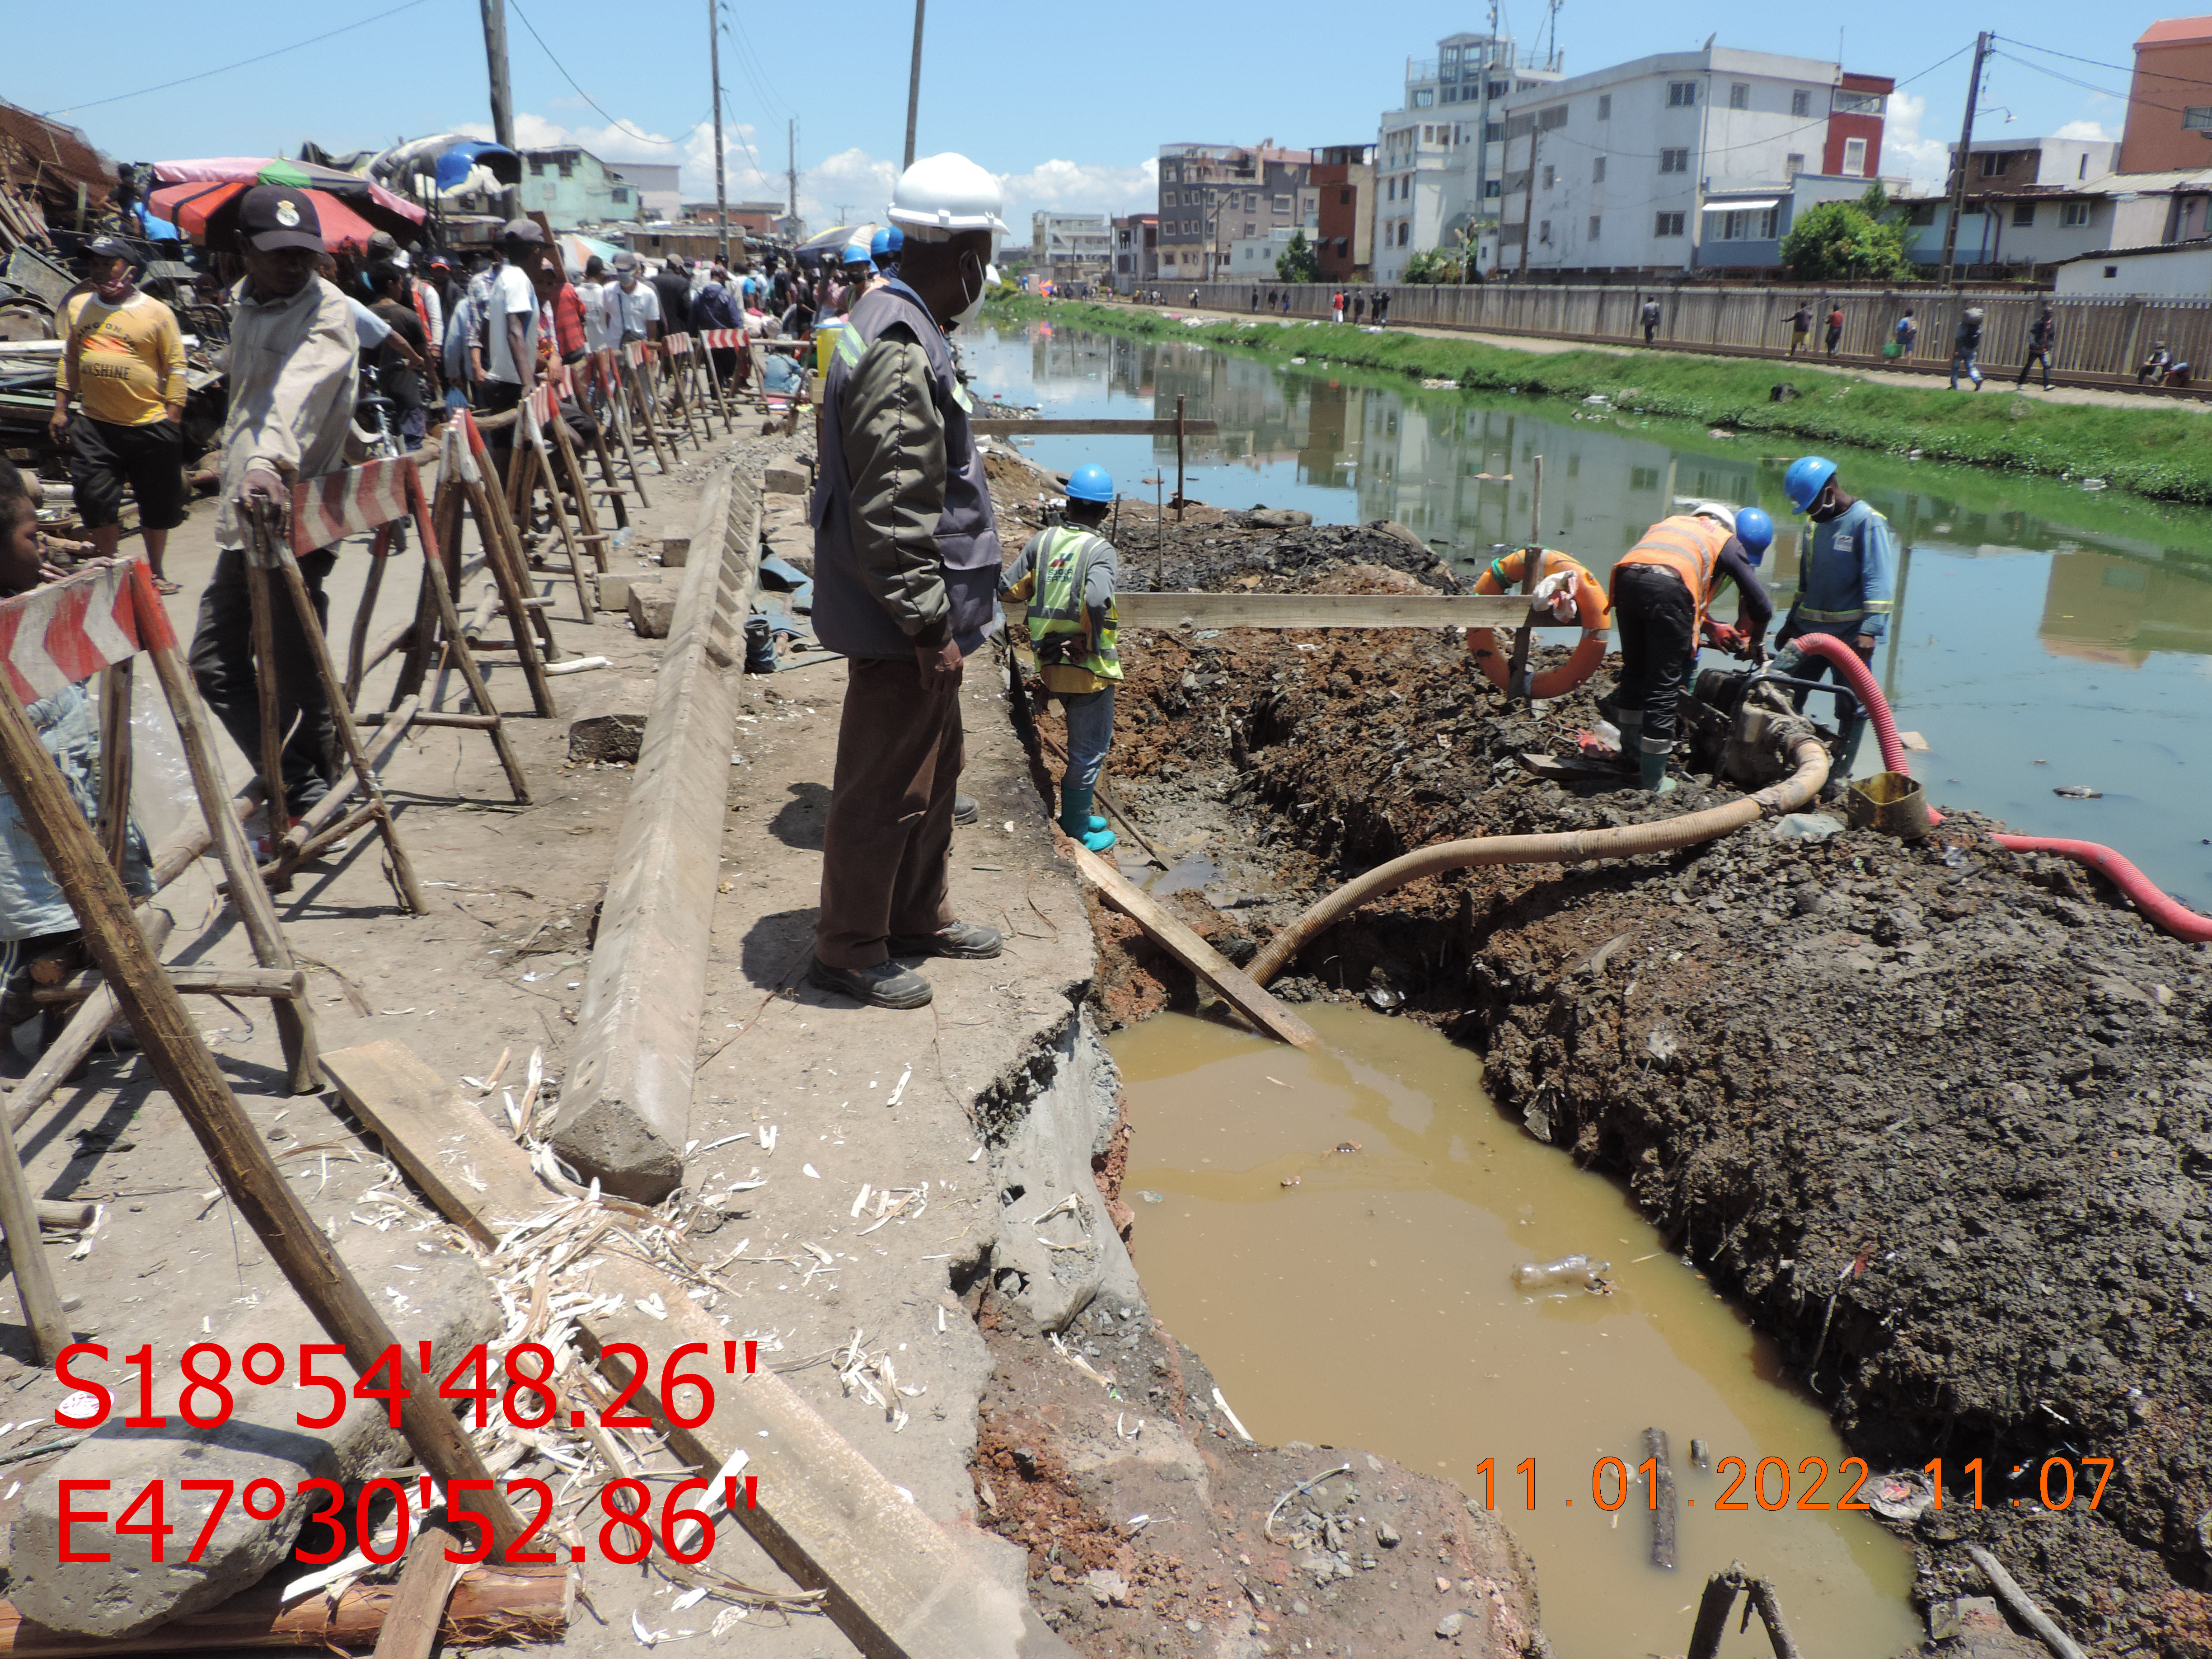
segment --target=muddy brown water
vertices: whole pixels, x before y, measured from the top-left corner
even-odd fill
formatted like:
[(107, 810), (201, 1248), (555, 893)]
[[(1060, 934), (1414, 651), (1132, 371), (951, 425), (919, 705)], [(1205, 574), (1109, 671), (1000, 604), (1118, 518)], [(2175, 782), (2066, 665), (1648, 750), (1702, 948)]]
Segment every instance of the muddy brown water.
[[(1771, 1579), (1808, 1659), (1861, 1659), (1905, 1651), (1917, 1640), (1909, 1549), (1870, 1517), (1799, 1506), (1837, 1501), (1844, 1484), (1832, 1472), (1815, 1492), (1808, 1483), (1849, 1456), (1820, 1406), (1779, 1379), (1770, 1346), (1651, 1230), (1618, 1188), (1530, 1138), (1490, 1103), (1478, 1057), (1426, 1028), (1341, 1006), (1302, 1008), (1325, 1046), (1304, 1054), (1196, 1018), (1163, 1014), (1112, 1037), (1134, 1133), (1123, 1193), (1136, 1210), (1135, 1254), (1154, 1307), (1169, 1328), (1202, 1353), (1241, 1420), (1261, 1441), (1359, 1446), (1451, 1479), (1478, 1500), (1488, 1492), (1536, 1565), (1546, 1630), (1563, 1659), (1683, 1651), (1704, 1580), (1735, 1560)], [(1646, 1425), (1668, 1431), (1681, 1504), (1674, 1571), (1650, 1565), (1648, 1499), (1634, 1474)], [(1522, 1293), (1510, 1281), (1515, 1265), (1579, 1252), (1610, 1260), (1612, 1293)], [(1733, 1476), (1691, 1467), (1693, 1437), (1751, 1471), (1723, 1510)], [(1769, 1652), (1755, 1624), (1722, 1649), (1731, 1656)]]

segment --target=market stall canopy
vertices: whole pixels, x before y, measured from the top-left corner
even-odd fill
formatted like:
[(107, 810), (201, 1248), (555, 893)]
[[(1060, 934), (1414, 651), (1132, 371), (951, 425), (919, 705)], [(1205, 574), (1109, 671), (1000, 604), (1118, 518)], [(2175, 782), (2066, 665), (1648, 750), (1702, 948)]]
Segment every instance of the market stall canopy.
[[(222, 251), (234, 246), (238, 205), (252, 185), (241, 181), (172, 185), (155, 191), (150, 199), (152, 210), (173, 221), (186, 238)], [(412, 227), (379, 209), (368, 209), (368, 217), (361, 210), (368, 205), (358, 201), (349, 204), (319, 188), (307, 188), (303, 192), (314, 206), (324, 245), (332, 252), (349, 246), (366, 252), (371, 235), (380, 228), (398, 234)]]
[(497, 143), (458, 133), (446, 133), (405, 143), (377, 155), (368, 164), (368, 173), (374, 181), (405, 191), (415, 181), (428, 179), (441, 197), (520, 183), (522, 159), (516, 152)]
[(577, 233), (559, 233), (554, 240), (567, 270), (573, 275), (581, 275), (592, 257), (598, 256), (610, 269), (616, 255), (623, 251), (615, 244)]
[[(154, 177), (163, 185), (195, 183), (283, 185), (316, 191), (345, 203), (355, 214), (369, 221), (373, 227), (399, 234), (424, 222), (427, 210), (366, 177), (309, 163), (286, 159), (231, 157), (154, 162)], [(169, 192), (157, 190), (154, 198), (157, 212), (175, 218), (161, 202)]]
[(868, 243), (880, 227), (872, 222), (854, 225), (837, 226), (822, 232), (799, 244), (793, 252), (803, 265), (815, 265), (823, 262), (837, 263), (845, 247), (855, 241)]

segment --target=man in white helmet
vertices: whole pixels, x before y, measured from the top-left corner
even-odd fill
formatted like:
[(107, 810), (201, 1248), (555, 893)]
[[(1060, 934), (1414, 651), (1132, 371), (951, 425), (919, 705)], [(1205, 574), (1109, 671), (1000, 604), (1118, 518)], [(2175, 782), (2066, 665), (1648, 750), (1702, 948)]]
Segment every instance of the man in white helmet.
[(810, 516), (816, 530), (814, 626), (823, 644), (849, 659), (810, 981), (877, 1006), (913, 1009), (932, 1000), (929, 982), (895, 957), (995, 957), (1002, 945), (997, 931), (955, 918), (949, 902), (949, 851), (963, 742), (958, 702), (964, 653), (976, 647), (992, 621), (1002, 556), (984, 472), (945, 330), (972, 317), (982, 301), (1003, 199), (997, 180), (967, 158), (950, 154), (919, 160), (901, 176), (888, 216), (905, 234), (899, 273), (858, 296), (842, 330), (823, 389), (821, 465)]

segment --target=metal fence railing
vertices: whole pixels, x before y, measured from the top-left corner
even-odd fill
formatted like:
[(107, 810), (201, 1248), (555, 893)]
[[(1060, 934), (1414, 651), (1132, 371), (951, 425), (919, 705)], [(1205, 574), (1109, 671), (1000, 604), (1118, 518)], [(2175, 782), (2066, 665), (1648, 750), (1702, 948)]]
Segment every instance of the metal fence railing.
[[(1825, 319), (1832, 308), (1844, 312), (1840, 360), (1940, 374), (1947, 370), (1960, 314), (1970, 305), (1984, 308), (1980, 359), (1986, 373), (2016, 369), (2026, 361), (2030, 329), (2046, 303), (2053, 307), (2057, 328), (2053, 375), (2079, 384), (2135, 384), (2138, 368), (2160, 342), (2201, 375), (2212, 376), (2212, 299), (2057, 297), (2044, 292), (1837, 289), (1812, 286), (1576, 286), (1493, 283), (1471, 286), (1412, 285), (1353, 289), (1371, 305), (1377, 291), (1388, 294), (1389, 323), (1611, 343), (1641, 344), (1643, 301), (1655, 296), (1662, 312), (1654, 343), (1667, 349), (1783, 358), (1791, 345), (1790, 318), (1802, 303), (1814, 315), (1806, 349), (1824, 357)], [(1201, 307), (1263, 315), (1272, 297), (1279, 318), (1286, 295), (1291, 316), (1328, 319), (1334, 285), (1240, 283), (1198, 285)], [(1881, 353), (1908, 307), (1918, 324), (1917, 343), (1911, 359), (1884, 360)], [(1186, 302), (1191, 289), (1160, 284), (1170, 303)], [(2210, 385), (2184, 395), (2212, 395)]]

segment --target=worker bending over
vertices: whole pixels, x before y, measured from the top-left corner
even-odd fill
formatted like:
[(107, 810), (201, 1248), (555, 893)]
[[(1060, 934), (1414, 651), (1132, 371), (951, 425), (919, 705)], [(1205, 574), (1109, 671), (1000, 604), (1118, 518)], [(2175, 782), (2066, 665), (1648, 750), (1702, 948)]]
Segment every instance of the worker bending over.
[[(1794, 510), (1812, 520), (1812, 534), (1802, 556), (1798, 594), (1778, 637), (1775, 671), (1793, 678), (1818, 679), (1826, 673), (1842, 679), (1828, 659), (1795, 647), (1792, 641), (1809, 634), (1827, 634), (1846, 641), (1863, 661), (1870, 661), (1875, 644), (1885, 634), (1893, 606), (1896, 550), (1894, 534), (1881, 513), (1842, 489), (1835, 463), (1821, 456), (1804, 456), (1791, 463), (1783, 486)], [(1864, 727), (1856, 701), (1846, 693), (1837, 693), (1837, 719), (1845, 740), (1840, 770), (1847, 779)], [(1802, 708), (1805, 695), (1801, 691), (1795, 700)]]
[(1741, 634), (1726, 641), (1745, 658), (1757, 653), (1771, 614), (1771, 604), (1753, 569), (1772, 539), (1771, 521), (1762, 509), (1708, 503), (1659, 521), (1615, 564), (1611, 578), (1611, 601), (1624, 663), (1615, 700), (1624, 760), (1635, 757), (1643, 788), (1663, 794), (1676, 788), (1665, 769), (1676, 738), (1676, 703), (1694, 665), (1711, 601), (1723, 578), (1735, 582), (1739, 595)]
[(1121, 680), (1115, 602), (1119, 555), (1098, 531), (1114, 499), (1114, 483), (1103, 467), (1085, 464), (1070, 475), (1064, 523), (1032, 537), (1000, 582), (1002, 599), (1026, 601), (1028, 629), (1047, 690), (1062, 703), (1068, 749), (1058, 821), (1067, 835), (1096, 854), (1114, 847), (1116, 838), (1091, 809), (1097, 779), (1112, 738), (1115, 684)]

